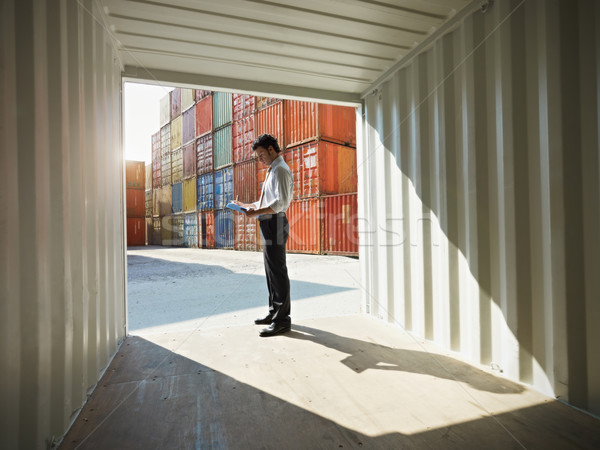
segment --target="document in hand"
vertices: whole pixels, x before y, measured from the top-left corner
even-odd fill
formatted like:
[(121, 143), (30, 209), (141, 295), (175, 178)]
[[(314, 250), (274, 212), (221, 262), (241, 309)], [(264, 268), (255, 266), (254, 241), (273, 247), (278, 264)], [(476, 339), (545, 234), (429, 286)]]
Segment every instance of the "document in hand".
[(240, 212), (244, 213), (248, 210), (247, 209), (237, 205), (233, 203), (228, 203), (226, 206), (227, 208)]

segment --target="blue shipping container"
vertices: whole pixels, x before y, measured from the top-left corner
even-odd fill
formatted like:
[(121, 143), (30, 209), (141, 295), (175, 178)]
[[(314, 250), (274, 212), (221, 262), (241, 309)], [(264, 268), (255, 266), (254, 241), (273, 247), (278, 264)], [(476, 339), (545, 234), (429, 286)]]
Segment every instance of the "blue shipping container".
[(172, 185), (172, 212), (173, 214), (182, 212), (183, 208), (183, 192), (182, 188), (183, 186), (181, 182), (180, 183), (176, 183)]
[(232, 166), (215, 172), (214, 178), (215, 184), (215, 209), (222, 209), (233, 200), (233, 171)]
[(233, 211), (229, 209), (223, 210), (215, 211), (215, 244), (216, 248), (233, 248)]
[(184, 215), (184, 246), (190, 248), (198, 248), (198, 219), (196, 213), (192, 213)]
[(204, 211), (213, 209), (214, 205), (214, 196), (213, 185), (214, 177), (212, 173), (208, 173), (203, 175), (198, 176), (197, 181), (197, 211)]

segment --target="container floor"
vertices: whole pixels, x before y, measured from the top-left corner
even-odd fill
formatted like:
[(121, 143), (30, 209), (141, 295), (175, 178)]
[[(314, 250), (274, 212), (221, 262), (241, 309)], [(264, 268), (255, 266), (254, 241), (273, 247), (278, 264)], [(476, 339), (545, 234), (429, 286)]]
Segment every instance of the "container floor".
[[(145, 309), (164, 308), (161, 322), (148, 312), (143, 319), (132, 305), (148, 297), (136, 298), (136, 284), (158, 284), (152, 262), (131, 258), (145, 252), (145, 257), (184, 264), (191, 273), (204, 256), (186, 256), (187, 249), (151, 249), (130, 251), (129, 280), (130, 322), (139, 323), (123, 344), (62, 443), (61, 448), (104, 449), (110, 448), (131, 449), (303, 449), (364, 448), (368, 449), (561, 448), (600, 448), (600, 421), (482, 367), (473, 366), (427, 342), (416, 339), (400, 328), (352, 311), (359, 308), (358, 261), (349, 258), (297, 255), (288, 257), (292, 282), (292, 331), (283, 335), (262, 339), (251, 321), (265, 309), (254, 300), (261, 297), (259, 281), (264, 284), (264, 274), (251, 271), (262, 264), (260, 254), (222, 251), (212, 252), (211, 265), (230, 271), (213, 275), (221, 277), (220, 295), (196, 273), (198, 293), (186, 313), (192, 319), (178, 320), (168, 315), (164, 301), (183, 309), (178, 287), (183, 281), (180, 265), (170, 280), (163, 269), (163, 280), (174, 282), (167, 299), (157, 299)], [(205, 299), (206, 306), (192, 308)], [(195, 262), (181, 262), (190, 258), (200, 258)], [(240, 267), (237, 257), (247, 261)], [(335, 306), (341, 314), (330, 314)]]

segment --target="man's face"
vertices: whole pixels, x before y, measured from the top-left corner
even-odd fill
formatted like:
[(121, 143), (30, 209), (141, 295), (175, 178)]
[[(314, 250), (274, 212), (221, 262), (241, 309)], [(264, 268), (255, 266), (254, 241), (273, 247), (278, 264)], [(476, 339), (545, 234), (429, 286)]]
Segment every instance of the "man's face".
[(257, 147), (255, 151), (255, 155), (258, 160), (264, 164), (270, 166), (272, 162), (276, 159), (278, 155), (276, 151), (274, 150), (272, 146), (269, 146), (267, 150), (263, 147)]

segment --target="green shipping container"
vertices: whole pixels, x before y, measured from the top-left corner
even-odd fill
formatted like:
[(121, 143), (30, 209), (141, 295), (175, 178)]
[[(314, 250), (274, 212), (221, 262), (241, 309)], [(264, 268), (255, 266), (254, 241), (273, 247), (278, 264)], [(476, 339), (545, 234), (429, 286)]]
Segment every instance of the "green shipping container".
[(215, 170), (232, 164), (232, 129), (231, 124), (214, 132), (213, 142), (214, 166)]
[(216, 92), (213, 95), (212, 103), (213, 113), (213, 127), (215, 130), (219, 128), (232, 122), (232, 93)]

